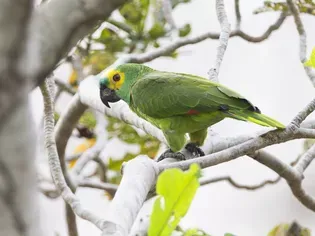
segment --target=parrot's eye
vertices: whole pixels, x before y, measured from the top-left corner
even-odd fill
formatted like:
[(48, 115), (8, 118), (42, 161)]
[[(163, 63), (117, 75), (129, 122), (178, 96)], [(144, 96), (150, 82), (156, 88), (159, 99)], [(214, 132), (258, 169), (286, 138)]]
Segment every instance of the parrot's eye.
[(113, 80), (116, 82), (118, 82), (120, 79), (121, 78), (119, 74), (115, 74), (113, 77)]

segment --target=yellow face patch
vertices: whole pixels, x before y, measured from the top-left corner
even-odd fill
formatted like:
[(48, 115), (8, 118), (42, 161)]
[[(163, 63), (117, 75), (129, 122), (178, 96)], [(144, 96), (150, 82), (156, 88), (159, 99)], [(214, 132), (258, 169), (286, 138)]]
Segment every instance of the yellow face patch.
[(113, 69), (108, 71), (105, 76), (108, 78), (109, 82), (109, 84), (108, 88), (115, 90), (120, 89), (124, 82), (125, 78), (125, 74), (122, 72)]

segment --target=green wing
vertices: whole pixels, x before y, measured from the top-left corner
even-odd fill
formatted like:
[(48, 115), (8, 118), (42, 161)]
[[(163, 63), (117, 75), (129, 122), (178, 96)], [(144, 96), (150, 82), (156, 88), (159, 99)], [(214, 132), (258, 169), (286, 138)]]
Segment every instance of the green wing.
[(189, 114), (191, 112), (206, 113), (221, 110), (246, 110), (259, 112), (260, 111), (247, 100), (235, 92), (219, 84), (210, 81), (201, 77), (185, 74), (154, 71), (146, 75), (135, 83), (131, 89), (131, 102), (134, 107), (146, 115), (156, 118), (164, 118), (179, 115)]

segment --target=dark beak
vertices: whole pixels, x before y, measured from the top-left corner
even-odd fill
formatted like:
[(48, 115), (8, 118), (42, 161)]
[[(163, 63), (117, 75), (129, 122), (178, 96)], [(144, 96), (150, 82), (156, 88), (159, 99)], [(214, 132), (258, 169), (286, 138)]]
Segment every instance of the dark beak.
[(114, 103), (120, 100), (120, 99), (115, 92), (115, 90), (110, 89), (105, 86), (101, 85), (100, 90), (100, 97), (104, 105), (105, 104), (109, 109), (110, 107), (109, 102)]

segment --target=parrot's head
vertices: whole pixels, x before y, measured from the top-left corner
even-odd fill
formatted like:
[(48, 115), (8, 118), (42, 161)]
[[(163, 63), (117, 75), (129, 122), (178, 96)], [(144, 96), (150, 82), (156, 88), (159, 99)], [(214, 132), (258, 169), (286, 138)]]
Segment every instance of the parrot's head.
[(130, 93), (132, 85), (145, 74), (153, 70), (146, 66), (139, 64), (128, 63), (126, 64), (120, 65), (116, 67), (112, 67), (105, 71), (100, 74), (101, 77), (100, 82), (100, 97), (102, 101), (106, 106), (110, 108), (109, 102), (114, 103), (121, 99), (130, 104)]

